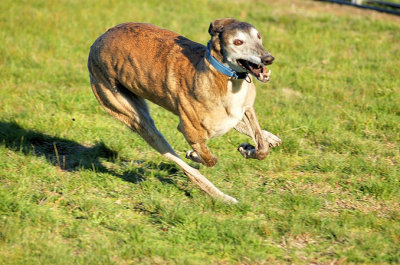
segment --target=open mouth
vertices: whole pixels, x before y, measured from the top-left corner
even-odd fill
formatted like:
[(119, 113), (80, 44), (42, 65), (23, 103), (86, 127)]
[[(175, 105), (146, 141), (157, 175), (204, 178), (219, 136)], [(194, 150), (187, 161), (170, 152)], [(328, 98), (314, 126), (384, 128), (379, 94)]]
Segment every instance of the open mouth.
[(259, 65), (243, 59), (238, 59), (237, 62), (239, 66), (240, 66), (248, 72), (255, 76), (259, 81), (264, 82), (268, 82), (271, 72), (271, 70), (270, 69), (267, 73), (267, 68), (262, 65)]

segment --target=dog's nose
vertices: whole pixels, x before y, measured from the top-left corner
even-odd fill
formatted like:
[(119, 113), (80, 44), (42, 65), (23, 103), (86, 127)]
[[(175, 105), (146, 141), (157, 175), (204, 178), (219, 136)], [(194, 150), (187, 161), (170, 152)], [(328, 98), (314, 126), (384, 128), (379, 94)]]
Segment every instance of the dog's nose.
[(263, 64), (265, 65), (272, 64), (272, 62), (273, 62), (275, 58), (270, 54), (267, 55), (261, 58)]

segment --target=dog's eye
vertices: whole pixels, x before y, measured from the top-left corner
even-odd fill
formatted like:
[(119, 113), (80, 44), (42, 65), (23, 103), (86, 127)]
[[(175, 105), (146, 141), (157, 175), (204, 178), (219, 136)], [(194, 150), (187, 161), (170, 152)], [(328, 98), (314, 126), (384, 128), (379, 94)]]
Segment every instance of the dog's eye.
[(233, 44), (234, 42), (234, 45), (239, 46), (243, 44), (243, 41), (238, 39), (234, 40)]
[(261, 37), (260, 33), (257, 33), (258, 40), (259, 39), (261, 39)]

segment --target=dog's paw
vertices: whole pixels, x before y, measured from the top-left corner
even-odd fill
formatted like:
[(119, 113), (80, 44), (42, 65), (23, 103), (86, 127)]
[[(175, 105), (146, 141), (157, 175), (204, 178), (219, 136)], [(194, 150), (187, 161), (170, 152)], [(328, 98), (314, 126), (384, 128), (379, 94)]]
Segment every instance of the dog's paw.
[(263, 138), (268, 142), (270, 147), (275, 147), (279, 146), (282, 142), (280, 138), (273, 134), (267, 131), (263, 130), (262, 132), (263, 134)]
[(256, 154), (256, 148), (252, 145), (248, 143), (242, 143), (238, 148), (237, 150), (240, 152), (243, 157), (247, 159), (248, 158), (255, 158)]
[(202, 160), (198, 154), (195, 151), (191, 150), (192, 151), (188, 151), (185, 156), (186, 158), (192, 160), (193, 162), (200, 163), (208, 167), (212, 167), (218, 162), (218, 158), (214, 155), (210, 154), (212, 155), (206, 160)]
[(198, 163), (202, 163), (201, 159), (200, 158), (195, 151), (191, 150), (189, 151), (187, 151), (185, 157), (188, 159), (192, 160), (194, 162)]

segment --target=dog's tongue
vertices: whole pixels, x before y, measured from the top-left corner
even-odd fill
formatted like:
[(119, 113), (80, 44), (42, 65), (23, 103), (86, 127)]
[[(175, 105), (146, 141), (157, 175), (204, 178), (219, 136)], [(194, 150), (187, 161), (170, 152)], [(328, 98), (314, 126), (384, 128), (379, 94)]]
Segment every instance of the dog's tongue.
[(270, 69), (267, 73), (267, 68), (265, 67), (263, 67), (261, 72), (260, 72), (258, 76), (258, 80), (262, 82), (268, 82), (270, 78), (271, 72), (271, 71)]

